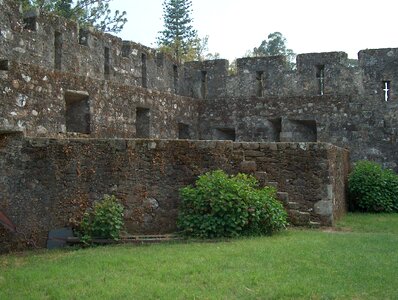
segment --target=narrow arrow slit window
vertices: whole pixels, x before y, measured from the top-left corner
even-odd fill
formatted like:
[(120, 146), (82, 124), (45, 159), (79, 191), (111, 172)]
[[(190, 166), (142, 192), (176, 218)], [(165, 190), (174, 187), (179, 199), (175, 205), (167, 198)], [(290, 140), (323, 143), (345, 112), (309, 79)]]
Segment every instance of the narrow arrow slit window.
[(386, 102), (390, 100), (390, 96), (391, 88), (390, 81), (383, 81), (383, 85), (384, 99)]
[(324, 91), (325, 67), (324, 65), (317, 65), (316, 68), (316, 76), (318, 83), (318, 95), (322, 96), (324, 95)]

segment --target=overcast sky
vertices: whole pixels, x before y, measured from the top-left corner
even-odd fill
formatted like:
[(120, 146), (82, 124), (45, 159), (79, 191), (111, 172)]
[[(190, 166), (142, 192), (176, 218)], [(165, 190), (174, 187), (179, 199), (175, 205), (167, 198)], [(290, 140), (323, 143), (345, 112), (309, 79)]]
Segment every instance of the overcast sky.
[[(337, 51), (344, 51), (352, 58), (357, 58), (357, 52), (362, 49), (371, 48), (377, 48), (398, 47), (398, 0), (291, 0), (192, 0), (194, 26), (198, 31), (200, 37), (209, 35), (209, 52), (217, 52), (224, 58), (231, 60), (237, 57), (242, 57), (246, 51), (257, 46), (272, 32), (279, 31), (287, 38), (287, 46), (297, 53), (303, 53)], [(163, 0), (112, 0), (112, 9), (127, 10), (128, 21), (123, 31), (117, 35), (126, 40), (130, 40), (149, 46), (155, 47), (157, 34), (163, 28), (162, 11)]]

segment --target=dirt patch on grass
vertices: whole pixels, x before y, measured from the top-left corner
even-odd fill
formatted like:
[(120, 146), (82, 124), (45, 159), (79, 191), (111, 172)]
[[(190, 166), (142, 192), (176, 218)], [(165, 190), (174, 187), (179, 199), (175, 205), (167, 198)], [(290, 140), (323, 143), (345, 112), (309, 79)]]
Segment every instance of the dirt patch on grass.
[(320, 231), (330, 233), (348, 233), (352, 232), (352, 228), (346, 227), (322, 227), (321, 226)]

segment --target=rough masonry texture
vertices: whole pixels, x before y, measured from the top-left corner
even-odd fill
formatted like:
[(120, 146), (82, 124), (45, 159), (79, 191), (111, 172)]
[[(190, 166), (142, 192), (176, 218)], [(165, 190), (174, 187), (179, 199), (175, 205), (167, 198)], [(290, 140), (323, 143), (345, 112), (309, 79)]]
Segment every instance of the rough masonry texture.
[(14, 0), (0, 0), (0, 209), (17, 227), (17, 233), (12, 233), (0, 225), (1, 251), (25, 248), (32, 245), (43, 247), (49, 230), (70, 226), (79, 220), (83, 211), (104, 194), (115, 194), (125, 204), (127, 228), (130, 233), (162, 233), (175, 231), (179, 188), (194, 181), (197, 176), (209, 170), (223, 169), (230, 173), (243, 172), (253, 173), (263, 184), (275, 185), (294, 225), (331, 225), (346, 210), (345, 189), (350, 160), (371, 159), (397, 171), (398, 97), (395, 88), (398, 77), (398, 48), (359, 51), (357, 64), (351, 64), (344, 52), (300, 54), (297, 58), (297, 70), (290, 70), (284, 56), (237, 59), (237, 74), (229, 75), (227, 60), (178, 63), (156, 50), (89, 29), (80, 28), (76, 23), (37, 11), (22, 13)]
[[(121, 200), (125, 208), (126, 231), (134, 233), (166, 233), (176, 231), (176, 220), (179, 200), (178, 189), (194, 182), (198, 176), (211, 170), (223, 169), (229, 173), (247, 171), (258, 177), (263, 185), (270, 179), (279, 184), (282, 196), (289, 195), (285, 205), (294, 205), (290, 211), (290, 217), (296, 224), (309, 225), (309, 221), (321, 224), (330, 224), (345, 212), (344, 183), (348, 165), (347, 151), (325, 143), (234, 143), (230, 141), (211, 141), (119, 139), (68, 139), (28, 138), (17, 135), (3, 135), (0, 141), (1, 164), (0, 173), (0, 187), (2, 191), (1, 207), (13, 221), (19, 230), (26, 234), (22, 237), (8, 233), (5, 229), (0, 227), (0, 237), (8, 243), (2, 244), (3, 250), (23, 249), (27, 242), (44, 247), (49, 230), (66, 226), (74, 226), (80, 221), (85, 210), (96, 200), (100, 200), (104, 194), (111, 193)], [(250, 164), (250, 170), (244, 167)]]

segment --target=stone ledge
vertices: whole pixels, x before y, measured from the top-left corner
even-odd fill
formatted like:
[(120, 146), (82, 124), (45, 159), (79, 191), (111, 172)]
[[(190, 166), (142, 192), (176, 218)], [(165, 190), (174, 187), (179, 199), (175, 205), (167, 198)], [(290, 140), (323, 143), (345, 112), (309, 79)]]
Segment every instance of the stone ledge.
[(20, 127), (12, 126), (1, 126), (0, 129), (0, 134), (22, 134), (24, 133), (24, 129)]

